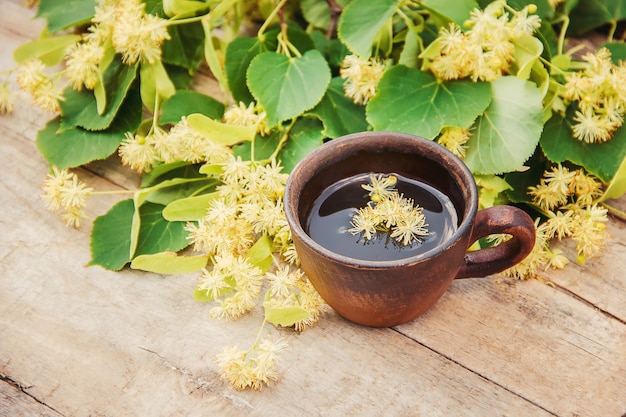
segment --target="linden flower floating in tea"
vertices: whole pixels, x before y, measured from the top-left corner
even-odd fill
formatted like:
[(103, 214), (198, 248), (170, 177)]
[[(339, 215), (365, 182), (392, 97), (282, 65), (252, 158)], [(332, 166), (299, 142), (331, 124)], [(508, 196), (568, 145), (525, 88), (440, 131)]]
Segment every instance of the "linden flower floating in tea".
[(365, 184), (361, 187), (369, 192), (370, 200), (367, 205), (359, 209), (352, 218), (351, 223), (352, 228), (348, 229), (351, 234), (356, 235), (360, 234), (367, 241), (373, 239), (379, 232), (390, 233), (390, 237), (403, 246), (408, 246), (419, 241), (429, 234), (423, 209), (410, 198), (405, 198), (395, 187), (398, 178), (392, 174), (387, 176), (370, 174), (370, 184)]

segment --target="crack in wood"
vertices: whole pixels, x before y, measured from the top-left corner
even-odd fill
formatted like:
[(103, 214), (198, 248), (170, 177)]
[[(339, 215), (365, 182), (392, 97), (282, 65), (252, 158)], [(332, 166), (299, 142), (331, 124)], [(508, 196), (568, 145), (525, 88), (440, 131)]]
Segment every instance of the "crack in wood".
[(456, 365), (474, 374), (489, 383), (493, 384), (510, 393), (546, 412), (556, 417), (559, 415), (557, 414), (538, 403), (526, 397), (506, 386), (501, 384), (494, 380), (452, 358), (444, 353), (433, 348), (406, 334), (392, 326), (392, 330), (412, 340), (416, 343)]
[(41, 400), (27, 391), (29, 389), (33, 387), (33, 385), (26, 385), (17, 380), (9, 375), (4, 374), (0, 372), (0, 380), (12, 386), (26, 396), (30, 398), (37, 403), (42, 406), (59, 415), (63, 417), (66, 416), (58, 410)]

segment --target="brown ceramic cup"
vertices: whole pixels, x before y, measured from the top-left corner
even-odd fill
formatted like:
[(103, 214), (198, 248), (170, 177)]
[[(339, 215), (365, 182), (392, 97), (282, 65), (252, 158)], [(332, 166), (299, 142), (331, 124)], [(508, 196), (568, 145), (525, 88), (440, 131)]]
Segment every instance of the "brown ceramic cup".
[[(406, 134), (383, 132), (365, 132), (334, 139), (311, 152), (292, 171), (285, 190), (285, 211), (302, 268), (318, 292), (337, 313), (352, 322), (374, 327), (388, 327), (409, 322), (427, 311), (443, 294), (455, 278), (482, 277), (502, 271), (522, 261), (533, 248), (535, 241), (535, 226), (531, 218), (522, 210), (509, 206), (498, 206), (478, 211), (478, 194), (473, 175), (460, 159), (433, 141)], [(440, 245), (421, 254), (398, 260), (373, 261), (357, 259), (332, 252), (313, 240), (306, 232), (307, 222), (315, 200), (328, 187), (340, 180), (364, 173), (395, 173), (429, 184), (448, 196), (452, 201), (458, 215), (458, 227), (450, 237)], [(467, 250), (477, 240), (488, 235), (501, 233), (510, 234), (512, 238), (499, 246), (472, 251)]]

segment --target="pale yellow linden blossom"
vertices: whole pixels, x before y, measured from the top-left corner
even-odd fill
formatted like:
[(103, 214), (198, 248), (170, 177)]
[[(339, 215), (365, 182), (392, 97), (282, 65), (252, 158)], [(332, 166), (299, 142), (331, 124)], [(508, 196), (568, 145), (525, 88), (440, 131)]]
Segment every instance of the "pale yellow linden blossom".
[(93, 89), (100, 80), (100, 72), (99, 65), (104, 57), (105, 51), (101, 45), (95, 42), (81, 42), (70, 46), (67, 50), (66, 55), (66, 68), (65, 75), (70, 81), (73, 89), (78, 91), (82, 90), (83, 86), (89, 89)]
[(374, 57), (364, 60), (354, 55), (347, 55), (341, 64), (340, 75), (344, 80), (344, 91), (346, 96), (351, 99), (357, 104), (365, 104), (375, 95), (377, 86), (386, 68), (386, 64), (381, 60)]
[(568, 262), (564, 254), (558, 249), (550, 250), (549, 241), (553, 238), (559, 239), (572, 238), (576, 243), (577, 259), (583, 264), (587, 258), (597, 255), (605, 244), (607, 239), (606, 224), (608, 220), (607, 210), (599, 206), (595, 202), (597, 198), (601, 196), (601, 183), (581, 169), (571, 171), (559, 164), (545, 172), (538, 186), (529, 188), (529, 195), (533, 198), (533, 202), (543, 209), (547, 217), (546, 221), (537, 228), (538, 236), (536, 245), (528, 260), (524, 260), (520, 265), (511, 269), (508, 273), (519, 278), (528, 278), (533, 276), (541, 266), (561, 268)]
[(466, 128), (450, 127), (443, 128), (440, 136), (438, 139), (438, 143), (445, 147), (458, 157), (462, 159), (465, 157), (467, 148), (467, 143), (470, 139), (470, 129)]
[(158, 160), (155, 148), (148, 137), (127, 132), (126, 137), (120, 146), (118, 152), (121, 158), (122, 163), (129, 166), (134, 170), (141, 173), (144, 172), (149, 172)]
[(351, 228), (347, 231), (354, 235), (361, 235), (366, 241), (375, 238), (378, 231), (389, 232), (392, 239), (402, 245), (407, 246), (429, 235), (423, 209), (410, 198), (404, 198), (394, 187), (398, 179), (392, 175), (387, 176), (379, 175), (370, 175), (370, 183), (362, 186), (365, 190), (370, 191), (370, 202), (363, 207), (358, 209), (351, 219)]
[(515, 13), (510, 19), (504, 2), (493, 2), (483, 10), (476, 9), (472, 11), (470, 17), (464, 24), (468, 29), (464, 33), (456, 23), (451, 23), (446, 27), (441, 27), (438, 37), (429, 50), (435, 53), (433, 57), (426, 56), (431, 61), (429, 68), (439, 79), (450, 80), (469, 77), (474, 81), (491, 81), (503, 75), (508, 73), (514, 58), (515, 48), (514, 41), (524, 36), (531, 35), (540, 27), (541, 21), (539, 17), (531, 14), (537, 9), (531, 5)]
[(139, 0), (100, 0), (94, 17), (92, 21), (99, 27), (95, 31), (99, 40), (110, 38), (115, 51), (121, 54), (123, 62), (130, 65), (140, 62), (145, 63), (154, 63), (161, 59), (161, 46), (164, 41), (171, 38), (167, 30), (168, 21), (159, 17), (145, 13), (145, 4)]
[(67, 225), (77, 228), (80, 227), (81, 222), (86, 216), (83, 210), (86, 205), (87, 199), (94, 190), (78, 179), (77, 175), (66, 170), (60, 170), (56, 167), (52, 167), (52, 172), (48, 174), (42, 185), (42, 189), (44, 193), (41, 197), (50, 211), (57, 212), (61, 211), (61, 217)]
[(588, 66), (582, 71), (569, 75), (564, 89), (561, 94), (564, 99), (577, 102), (578, 109), (573, 119), (575, 123), (572, 127), (573, 134), (577, 139), (587, 143), (602, 143), (611, 139), (615, 130), (623, 124), (626, 107), (626, 67), (622, 61), (619, 66), (612, 63), (610, 50), (600, 47), (595, 53), (588, 53), (582, 57)]
[(388, 197), (395, 193), (395, 186), (397, 182), (397, 177), (390, 175), (385, 176), (381, 174), (376, 175), (374, 174), (370, 174), (369, 183), (361, 186), (364, 190), (368, 191), (370, 199), (375, 200), (379, 200), (383, 198)]
[(233, 104), (224, 112), (223, 119), (224, 123), (225, 123), (237, 126), (257, 126), (257, 132), (262, 135), (269, 134), (270, 130), (266, 122), (266, 113), (258, 106), (253, 102), (247, 106), (242, 101), (237, 104)]
[(64, 100), (62, 91), (59, 87), (57, 82), (54, 81), (43, 72), (45, 65), (40, 61), (36, 59), (32, 59), (27, 61), (19, 66), (16, 79), (21, 89), (29, 93), (33, 98), (35, 105), (47, 112), (56, 113), (60, 112), (60, 101)]
[(278, 374), (275, 361), (277, 354), (287, 348), (287, 344), (284, 339), (273, 340), (265, 338), (257, 345), (255, 344), (250, 350), (242, 350), (236, 346), (226, 348), (222, 353), (217, 355), (216, 360), (222, 373), (221, 377), (229, 382), (235, 389), (242, 390), (248, 388), (258, 390), (272, 381), (277, 379)]

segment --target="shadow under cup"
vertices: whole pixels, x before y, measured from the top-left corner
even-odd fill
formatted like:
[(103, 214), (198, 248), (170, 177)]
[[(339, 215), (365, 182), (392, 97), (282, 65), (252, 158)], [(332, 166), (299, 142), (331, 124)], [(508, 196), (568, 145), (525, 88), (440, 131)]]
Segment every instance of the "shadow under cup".
[[(332, 140), (312, 152), (296, 166), (289, 178), (285, 192), (285, 211), (302, 268), (316, 289), (328, 304), (343, 317), (356, 323), (377, 327), (388, 327), (408, 322), (425, 312), (438, 300), (456, 277), (483, 276), (500, 271), (522, 260), (530, 250), (524, 243), (530, 235), (521, 240), (515, 238), (505, 244), (505, 254), (484, 249), (477, 252), (476, 267), (468, 264), (466, 253), (469, 246), (479, 237), (508, 230), (509, 214), (520, 216), (518, 212), (510, 213), (511, 207), (502, 207), (506, 218), (497, 220), (495, 226), (490, 225), (491, 216), (483, 214), (478, 236), (473, 232), (477, 213), (478, 199), (476, 185), (470, 171), (458, 158), (435, 142), (410, 135), (384, 132), (364, 132)], [(368, 173), (385, 174), (394, 173), (430, 185), (445, 194), (453, 203), (458, 219), (458, 228), (440, 245), (425, 252), (403, 259), (374, 261), (353, 258), (330, 251), (311, 238), (306, 231), (306, 226), (316, 199), (329, 187), (346, 178)], [(529, 219), (523, 219), (523, 229), (532, 228), (532, 237), (534, 245), (534, 223)], [(515, 237), (517, 230), (510, 231)]]

